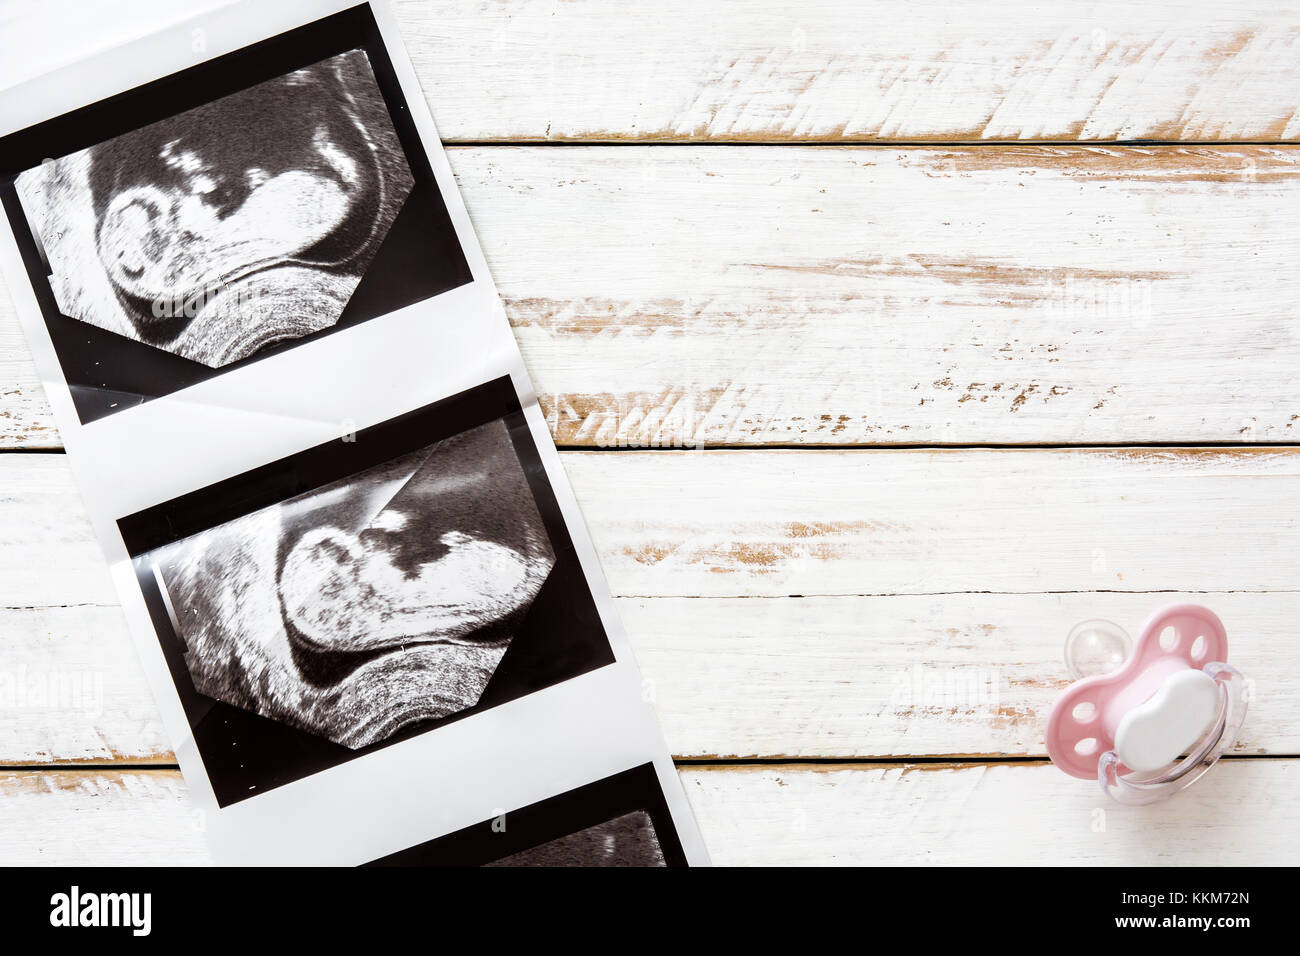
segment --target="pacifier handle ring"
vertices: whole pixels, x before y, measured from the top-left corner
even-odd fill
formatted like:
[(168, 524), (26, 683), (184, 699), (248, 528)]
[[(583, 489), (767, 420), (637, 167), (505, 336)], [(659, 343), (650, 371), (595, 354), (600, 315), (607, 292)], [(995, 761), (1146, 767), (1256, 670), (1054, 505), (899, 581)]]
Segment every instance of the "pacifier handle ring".
[(1107, 751), (1099, 757), (1097, 778), (1104, 792), (1118, 802), (1129, 805), (1145, 805), (1164, 799), (1188, 787), (1211, 769), (1223, 754), (1235, 744), (1248, 707), (1245, 677), (1225, 662), (1211, 662), (1202, 670), (1216, 681), (1221, 690), (1221, 706), (1214, 727), (1193, 752), (1171, 767), (1148, 774), (1121, 773), (1122, 763), (1114, 750)]

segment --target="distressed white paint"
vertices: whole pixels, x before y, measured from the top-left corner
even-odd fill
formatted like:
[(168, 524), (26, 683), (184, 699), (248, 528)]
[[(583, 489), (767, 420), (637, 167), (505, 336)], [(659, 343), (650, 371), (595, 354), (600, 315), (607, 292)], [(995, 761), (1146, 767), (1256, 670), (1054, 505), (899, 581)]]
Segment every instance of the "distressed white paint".
[(1146, 807), (1123, 807), (1109, 801), (1095, 784), (1071, 778), (1045, 763), (937, 767), (753, 768), (687, 771), (682, 778), (715, 862), (722, 864), (843, 864), (1236, 865), (1281, 864), (1289, 861), (1300, 824), (1300, 801), (1293, 799), (1300, 763), (1294, 760), (1224, 761), (1209, 777), (1168, 802)]
[[(1233, 865), (1288, 864), (1300, 822), (1300, 801), (1289, 798), (1300, 782), (1300, 760), (1227, 760), (1208, 778), (1168, 803), (1136, 809), (1107, 802), (1097, 788), (1042, 764), (943, 766), (714, 767), (683, 768), (683, 783), (715, 863), (727, 865), (918, 864)], [(66, 865), (170, 865), (206, 863), (201, 818), (190, 808), (183, 783), (174, 771), (63, 771), (0, 773), (0, 804), (5, 810), (4, 863)]]
[[(842, 451), (568, 452), (562, 456), (613, 590), (617, 596), (757, 597), (1082, 591), (1293, 591), (1300, 576), (1300, 453), (1295, 450), (864, 450)], [(107, 572), (90, 534), (63, 455), (0, 455), (0, 607), (113, 603)]]
[(404, 38), (443, 137), (464, 140), (792, 140), (1073, 139), (1156, 138), (1191, 140), (1294, 138), (1300, 131), (1293, 71), (1300, 45), (1300, 17), (1295, 10), (1256, 0), (1231, 4), (1156, 2), (1040, 3), (1014, 0), (964, 12), (944, 0), (922, 2), (814, 0), (797, 4), (760, 0), (714, 4), (671, 0), (635, 7), (592, 0), (486, 0), (475, 4), (402, 0), (395, 7)]
[[(1206, 148), (999, 147), (922, 149), (753, 147), (481, 148), (452, 150), (452, 161), (559, 442), (570, 445), (1066, 443), (1130, 441), (1296, 441), (1300, 411), (1293, 370), (1300, 364), (1300, 297), (1294, 264), (1300, 253), (1292, 212), (1300, 206), (1300, 146)], [(7, 296), (0, 296), (0, 442), (13, 447), (50, 447), (58, 443)]]
[(1253, 680), (1252, 708), (1234, 753), (1300, 754), (1296, 698), (1295, 594), (1134, 594), (1088, 593), (1053, 595), (955, 594), (951, 595), (785, 599), (624, 599), (619, 603), (639, 661), (654, 690), (656, 704), (672, 753), (687, 757), (771, 757), (1046, 756), (1043, 734), (1049, 708), (1068, 681), (1062, 658), (1063, 636), (1075, 622), (1097, 616), (1115, 620), (1134, 633), (1150, 611), (1175, 600), (1201, 601), (1217, 609), (1229, 630), (1232, 662)]
[[(1107, 0), (1046, 5), (1026, 0), (987, 5), (968, 15), (944, 2), (732, 0), (724, 5), (671, 0), (633, 7), (594, 0), (400, 0), (394, 5), (402, 35), (443, 136), (454, 141), (584, 140), (725, 141), (1097, 140), (1151, 138), (1183, 140), (1294, 139), (1300, 132), (1293, 70), (1300, 43), (1300, 13), (1259, 0), (1227, 4)], [(23, 0), (0, 12), (0, 88), (212, 5), (218, 0), (153, 1), (107, 16), (72, 12), (68, 0)], [(57, 51), (40, 49), (52, 20), (61, 26)]]
[(1106, 590), (1291, 590), (1300, 572), (1300, 456), (1293, 451), (915, 451), (824, 452), (574, 453), (564, 459), (616, 594), (746, 596)]
[[(1300, 653), (1293, 636), (1295, 594), (1219, 594), (981, 594), (783, 599), (727, 598), (623, 598), (618, 603), (673, 754), (688, 758), (800, 758), (944, 756), (1044, 756), (1043, 731), (1048, 710), (1068, 679), (1061, 658), (1063, 634), (1078, 620), (1098, 616), (1118, 621), (1132, 631), (1158, 605), (1181, 599), (1211, 604), (1229, 628), (1232, 662), (1253, 680), (1251, 711), (1234, 754), (1300, 754)], [(83, 606), (0, 611), (0, 712), (0, 764), (29, 765), (77, 762), (173, 763), (173, 759), (117, 607)]]
[(204, 844), (204, 817), (191, 806), (178, 770), (132, 772), (66, 771), (0, 773), (0, 806), (4, 813), (5, 826), (0, 841), (0, 865), (191, 865), (211, 863)]

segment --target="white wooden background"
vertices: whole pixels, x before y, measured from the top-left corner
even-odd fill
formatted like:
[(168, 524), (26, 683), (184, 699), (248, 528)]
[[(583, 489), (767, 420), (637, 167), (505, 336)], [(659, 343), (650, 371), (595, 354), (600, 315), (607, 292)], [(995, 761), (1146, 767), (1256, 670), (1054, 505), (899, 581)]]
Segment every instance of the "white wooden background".
[[(400, 1), (396, 12), (644, 669), (706, 840), (717, 863), (1273, 863), (1290, 861), (1300, 823), (1300, 645), (1294, 637), (1300, 574), (1300, 277), (1300, 151), (1300, 13), (1271, 2), (991, 4), (754, 0), (628, 4), (594, 0)], [(203, 840), (141, 676), (6, 292), (0, 295), (0, 681), (62, 692), (0, 701), (0, 861), (85, 863), (203, 862)], [(1124, 809), (1044, 761), (1045, 710), (1066, 682), (1060, 642), (1075, 620), (1102, 615), (1134, 629), (1154, 606), (1183, 597), (1211, 604), (1228, 625), (1235, 663), (1255, 681), (1254, 703), (1238, 748), (1211, 777), (1164, 806)]]

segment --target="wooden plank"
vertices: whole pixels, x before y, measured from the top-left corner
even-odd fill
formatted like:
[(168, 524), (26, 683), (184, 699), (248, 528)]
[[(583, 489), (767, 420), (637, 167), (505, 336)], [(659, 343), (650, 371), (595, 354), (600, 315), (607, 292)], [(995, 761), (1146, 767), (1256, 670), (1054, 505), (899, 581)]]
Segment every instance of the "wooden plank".
[(564, 459), (615, 593), (624, 596), (758, 596), (983, 592), (1219, 590), (1290, 591), (1296, 579), (1300, 457), (1294, 452), (1175, 450), (811, 452), (797, 451), (608, 454), (575, 452)]
[(1294, 760), (1230, 761), (1178, 798), (1152, 807), (1126, 808), (1109, 801), (1094, 784), (1068, 777), (1048, 764), (945, 766), (760, 767), (689, 771), (682, 773), (689, 798), (716, 864), (756, 865), (832, 864), (895, 865), (923, 863), (939, 865), (1274, 865), (1289, 861), (1300, 817), (1300, 801), (1283, 797), (1297, 783), (1300, 767)]
[(1300, 754), (1297, 650), (1294, 637), (1295, 594), (1089, 594), (965, 595), (775, 599), (624, 599), (619, 603), (673, 754), (700, 759), (952, 756), (956, 757), (1047, 756), (1043, 736), (1048, 711), (1069, 680), (1062, 659), (1064, 636), (1075, 623), (1097, 616), (1113, 620), (1135, 633), (1153, 609), (1180, 599), (1206, 603), (1220, 613), (1231, 636), (1231, 660), (1252, 680), (1252, 708), (1234, 754)]
[(8, 608), (0, 612), (0, 636), (5, 648), (0, 676), (0, 710), (7, 718), (0, 723), (0, 764), (27, 766), (75, 762), (148, 764), (176, 763), (127, 630), (124, 616), (118, 606), (81, 605), (72, 607)]
[[(565, 453), (564, 460), (659, 703), (673, 752), (685, 756), (822, 756), (1042, 754), (1041, 719), (1065, 677), (1059, 654), (1064, 633), (1077, 619), (1109, 615), (1134, 631), (1149, 611), (1191, 588), (1222, 613), (1233, 636), (1234, 660), (1258, 682), (1259, 701), (1242, 742), (1244, 752), (1297, 753), (1296, 644), (1290, 637), (1300, 559), (1295, 515), (1300, 513), (1300, 455), (1293, 451), (1077, 451)], [(9, 649), (0, 683), (24, 704), (0, 732), (0, 762), (167, 760), (167, 746), (138, 675), (102, 559), (91, 537), (63, 455), (0, 455), (0, 633)]]
[[(637, 10), (593, 0), (398, 0), (395, 7), (400, 30), (443, 136), (452, 141), (869, 142), (1163, 139), (1187, 141), (1294, 140), (1300, 132), (1293, 72), (1300, 26), (1298, 11), (1259, 0), (1203, 8), (1170, 1), (1039, 4), (1018, 0), (965, 14), (941, 3), (818, 0), (792, 5), (772, 0), (734, 0), (723, 7), (671, 0)], [(7, 14), (1, 88), (217, 3), (213, 0), (180, 0), (163, 9), (156, 3), (78, 28), (86, 13), (52, 1)], [(58, 51), (36, 50), (27, 39), (47, 36), (52, 22), (62, 31)]]
[[(1293, 265), (1300, 248), (1288, 211), (1300, 204), (1300, 148), (1250, 146), (1206, 148), (1019, 147), (939, 149), (746, 147), (482, 148), (453, 150), (452, 160), (557, 439), (566, 446), (802, 445), (1297, 441), (1300, 403), (1292, 381), (1300, 356), (1300, 302)], [(58, 442), (7, 296), (0, 297), (0, 445), (53, 448)]]
[[(1180, 598), (1208, 603), (1223, 617), (1232, 639), (1232, 661), (1253, 680), (1252, 710), (1234, 754), (1300, 754), (1300, 686), (1293, 630), (1295, 594), (1089, 594), (854, 597), (793, 599), (625, 598), (618, 602), (673, 755), (691, 759), (1046, 756), (1042, 736), (1048, 709), (1068, 680), (1061, 658), (1063, 635), (1074, 622), (1099, 615), (1134, 630), (1155, 607)], [(7, 649), (0, 684), (0, 765), (175, 762), (159, 721), (118, 608), (105, 606), (0, 610), (0, 631)]]
[(4, 809), (6, 824), (0, 836), (0, 863), (7, 865), (199, 865), (212, 862), (204, 844), (204, 816), (189, 804), (185, 787), (178, 770), (134, 772), (56, 771), (0, 773), (0, 804)]
[[(1279, 798), (1300, 784), (1300, 760), (1228, 760), (1194, 788), (1159, 807), (1125, 808), (1107, 801), (1094, 785), (1068, 777), (1045, 764), (946, 765), (710, 766), (684, 768), (680, 774), (714, 862), (723, 865), (853, 864), (1254, 865), (1288, 863), (1300, 824), (1300, 801)], [(203, 817), (190, 807), (177, 771), (46, 771), (0, 772), (0, 797), (7, 815), (0, 841), (0, 862), (16, 865), (200, 865), (210, 860), (203, 843)]]
[(474, 4), (404, 0), (395, 6), (402, 33), (442, 135), (453, 140), (835, 141), (840, 142), (956, 140), (1295, 139), (1300, 130), (1294, 68), (1300, 36), (1300, 14), (1294, 9), (1252, 0), (1225, 7), (1162, 2), (1037, 3), (1020, 0), (964, 12), (940, 2), (810, 0), (799, 4), (760, 0), (714, 5), (668, 0), (637, 10), (592, 0), (487, 0)]
[[(1300, 453), (1289, 449), (769, 451), (566, 453), (563, 458), (614, 594), (627, 597), (756, 597), (1088, 591), (1293, 591), (1300, 571)], [(0, 607), (34, 607), (113, 603), (107, 572), (93, 541), (64, 456), (31, 454), (0, 457)]]

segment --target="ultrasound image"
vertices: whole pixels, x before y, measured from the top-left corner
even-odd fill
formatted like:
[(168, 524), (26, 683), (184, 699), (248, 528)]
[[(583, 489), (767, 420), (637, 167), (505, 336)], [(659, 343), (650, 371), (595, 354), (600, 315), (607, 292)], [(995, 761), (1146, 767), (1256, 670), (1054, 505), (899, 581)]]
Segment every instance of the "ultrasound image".
[(271, 346), (329, 328), (336, 324), (415, 184), (365, 52), (357, 48), (22, 172), (14, 182), (50, 271), (50, 284), (60, 311), (70, 317), (215, 369), (245, 359)]
[(556, 558), (504, 420), (495, 419), (438, 443), (156, 549), (138, 559), (150, 565), (183, 650), (183, 660), (198, 692), (355, 749), (381, 741), (406, 726), (458, 712), (477, 704), (525, 615), (556, 564)]
[(662, 867), (667, 865), (650, 817), (645, 811), (636, 811), (484, 865), (491, 867)]
[(383, 867), (675, 867), (689, 864), (653, 763), (647, 763), (513, 810), (374, 859), (365, 865)]

